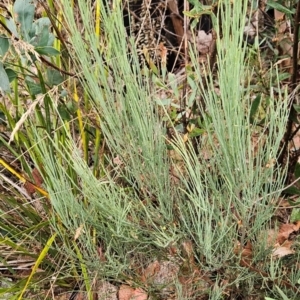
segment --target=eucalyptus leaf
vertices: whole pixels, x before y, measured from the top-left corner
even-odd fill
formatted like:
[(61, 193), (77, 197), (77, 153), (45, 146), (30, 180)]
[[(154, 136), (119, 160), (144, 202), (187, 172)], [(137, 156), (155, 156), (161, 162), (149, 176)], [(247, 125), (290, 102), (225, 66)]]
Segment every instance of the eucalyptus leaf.
[(62, 119), (62, 120), (66, 121), (70, 121), (72, 117), (70, 114), (70, 113), (64, 104), (59, 104), (57, 108), (60, 116)]
[(13, 10), (16, 16), (17, 16), (17, 20), (20, 24), (21, 30), (22, 35), (25, 40), (28, 41), (30, 40), (30, 36), (29, 34), (32, 27), (32, 24), (34, 19), (35, 7), (32, 0), (16, 0), (15, 4), (14, 2)]
[(8, 18), (5, 19), (5, 24), (10, 31), (15, 37), (19, 38), (19, 33), (18, 35), (17, 27), (13, 19), (11, 18), (6, 19)]
[(48, 46), (52, 46), (54, 40), (50, 31), (51, 22), (50, 22), (49, 18), (44, 17), (39, 19), (35, 22), (33, 24), (33, 29), (35, 33), (33, 37), (30, 41), (31, 44), (35, 46), (41, 47)]
[(31, 95), (35, 95), (43, 93), (42, 92), (42, 90), (41, 85), (34, 82), (30, 80), (25, 80), (26, 83), (28, 88)]
[(43, 47), (48, 45), (49, 35), (49, 28), (45, 26), (46, 27), (42, 27), (40, 31), (36, 32), (36, 33), (32, 39), (30, 40), (30, 44), (34, 45), (32, 46)]
[(0, 56), (4, 56), (7, 51), (8, 51), (9, 47), (9, 42), (8, 38), (4, 35), (0, 35)]
[(61, 84), (64, 80), (64, 78), (59, 71), (58, 71), (54, 69), (47, 69), (47, 76), (48, 82), (47, 82), (51, 87), (57, 85)]
[(10, 85), (8, 76), (6, 72), (2, 63), (0, 61), (0, 89), (5, 93), (9, 93), (10, 91)]

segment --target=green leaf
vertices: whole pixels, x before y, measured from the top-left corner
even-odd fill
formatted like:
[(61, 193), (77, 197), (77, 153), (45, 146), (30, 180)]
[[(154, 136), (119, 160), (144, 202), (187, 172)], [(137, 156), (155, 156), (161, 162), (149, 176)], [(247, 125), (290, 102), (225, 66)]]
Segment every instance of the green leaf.
[(199, 1), (193, 0), (188, 0), (188, 2), (194, 6), (196, 6), (200, 8), (201, 7), (202, 7), (201, 3)]
[(178, 132), (183, 133), (185, 129), (184, 128), (183, 124), (181, 123), (177, 125), (176, 124), (175, 128)]
[(66, 121), (70, 121), (72, 117), (70, 114), (71, 113), (67, 110), (65, 105), (61, 104), (59, 104), (57, 108), (60, 116), (62, 119), (62, 120)]
[(171, 98), (168, 98), (164, 99), (155, 99), (156, 103), (161, 106), (170, 106), (172, 102), (172, 99)]
[(197, 127), (193, 129), (189, 134), (190, 137), (193, 138), (191, 137), (196, 137), (201, 135), (206, 132), (205, 131), (204, 129), (197, 128)]
[(293, 186), (291, 187), (290, 187), (284, 190), (284, 193), (291, 195), (300, 195), (300, 190), (297, 188)]
[(41, 18), (36, 21), (33, 25), (34, 36), (33, 37), (30, 41), (31, 44), (38, 47), (51, 46), (53, 43), (52, 33), (51, 35), (50, 30), (51, 23), (49, 19), (49, 18), (44, 17), (46, 18)]
[(78, 103), (76, 101), (72, 100), (68, 101), (67, 101), (65, 105), (66, 105), (66, 107), (71, 114), (75, 114), (78, 109)]
[(300, 113), (300, 105), (296, 104), (293, 104), (293, 106), (297, 113)]
[(57, 85), (61, 84), (64, 80), (64, 78), (59, 71), (52, 69), (47, 69), (47, 77), (48, 81), (47, 83), (52, 87), (56, 85)]
[(292, 111), (292, 112), (289, 117), (289, 119), (293, 121), (294, 123), (299, 124), (299, 122), (298, 118), (297, 113), (296, 113)]
[(25, 80), (26, 83), (28, 88), (31, 95), (36, 95), (42, 93), (42, 89), (40, 84), (37, 84), (29, 80)]
[(294, 174), (297, 180), (300, 176), (300, 164), (297, 162), (295, 166)]
[(4, 56), (7, 51), (8, 51), (9, 47), (9, 42), (8, 38), (4, 35), (0, 35), (0, 56)]
[(259, 95), (261, 94), (257, 95), (252, 104), (250, 110), (250, 123), (252, 124), (254, 123), (254, 119), (255, 115), (257, 112), (260, 105), (261, 99), (261, 95)]
[(32, 25), (34, 18), (35, 7), (33, 4), (32, 0), (16, 0), (13, 7), (14, 14), (17, 16), (17, 20), (20, 24), (21, 30), (22, 35), (25, 40), (28, 41), (30, 40), (30, 36), (29, 34), (32, 27)]
[(170, 84), (173, 94), (174, 92), (175, 98), (179, 98), (179, 88), (177, 82), (176, 76), (172, 73), (169, 73), (168, 76), (168, 80)]
[(44, 27), (47, 27), (49, 31), (51, 24), (51, 22), (49, 18), (47, 17), (42, 17), (35, 21), (35, 26), (38, 30), (37, 29), (37, 33), (42, 31)]
[(284, 80), (288, 79), (292, 76), (290, 74), (286, 72), (287, 73), (282, 73), (278, 74), (278, 79), (276, 79), (280, 82)]
[(276, 285), (276, 287), (283, 300), (290, 300), (282, 290)]
[(27, 279), (26, 283), (20, 294), (18, 298), (18, 300), (20, 300), (24, 297), (22, 297), (26, 290), (33, 277), (37, 272), (39, 266), (44, 260), (44, 259), (49, 251), (49, 250), (57, 235), (57, 233), (54, 233), (48, 240), (46, 244), (42, 250), (39, 256), (36, 261), (31, 270), (31, 272)]
[(277, 2), (276, 0), (276, 2), (271, 0), (268, 0), (267, 5), (272, 8), (278, 10), (278, 11), (283, 13), (286, 14), (292, 14), (296, 11), (292, 10), (291, 10)]
[(47, 27), (43, 27), (40, 32), (36, 32), (36, 33), (32, 39), (30, 40), (30, 44), (37, 47), (42, 47), (47, 46), (49, 38), (49, 28)]
[(195, 101), (197, 93), (198, 93), (198, 89), (196, 84), (194, 80), (190, 77), (187, 77), (188, 83), (191, 89), (192, 93), (189, 95), (187, 105), (190, 109), (191, 108)]
[(287, 200), (291, 207), (292, 206), (296, 206), (300, 205), (300, 202), (298, 197), (296, 200), (288, 199)]
[(7, 74), (2, 63), (0, 61), (0, 91), (1, 89), (4, 93), (8, 93), (10, 92), (10, 88), (9, 79)]
[(68, 95), (68, 91), (64, 89), (63, 89), (60, 94), (60, 97), (66, 97)]
[(290, 219), (290, 222), (295, 222), (300, 221), (300, 208), (293, 208)]
[(60, 52), (54, 48), (50, 46), (46, 46), (42, 47), (35, 47), (35, 51), (42, 55), (51, 56), (55, 56), (60, 54)]
[(18, 32), (17, 31), (17, 27), (13, 19), (12, 18), (6, 19), (8, 18), (4, 18), (2, 19), (7, 27), (15, 37), (19, 38)]
[(17, 73), (13, 70), (9, 68), (5, 68), (5, 70), (7, 74), (9, 81), (10, 82), (11, 82), (15, 79), (17, 78)]

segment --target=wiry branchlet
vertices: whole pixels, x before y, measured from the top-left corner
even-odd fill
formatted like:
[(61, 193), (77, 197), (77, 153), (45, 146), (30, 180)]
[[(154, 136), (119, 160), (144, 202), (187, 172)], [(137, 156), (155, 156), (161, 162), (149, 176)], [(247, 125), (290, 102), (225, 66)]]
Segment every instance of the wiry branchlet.
[(168, 64), (171, 68), (173, 67), (174, 59), (170, 58), (173, 56), (176, 45), (176, 38), (166, 1), (160, 0), (128, 0), (125, 7), (124, 19), (128, 34), (134, 37), (137, 53), (141, 64), (149, 65), (153, 62), (158, 67), (162, 59), (162, 47), (167, 47)]

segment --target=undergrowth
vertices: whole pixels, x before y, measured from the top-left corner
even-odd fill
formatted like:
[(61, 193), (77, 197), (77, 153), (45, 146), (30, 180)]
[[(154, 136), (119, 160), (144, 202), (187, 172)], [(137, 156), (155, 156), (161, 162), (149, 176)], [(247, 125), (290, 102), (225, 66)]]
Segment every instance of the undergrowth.
[[(0, 19), (6, 34), (1, 36), (1, 63), (3, 100), (0, 104), (1, 121), (1, 189), (0, 200), (1, 294), (6, 299), (56, 298), (64, 293), (66, 298), (83, 295), (88, 299), (109, 299), (108, 293), (118, 293), (120, 299), (186, 299), (297, 299), (299, 275), (299, 242), (296, 234), (300, 226), (297, 217), (285, 219), (277, 214), (280, 210), (289, 177), (288, 155), (283, 144), (297, 88), (291, 90), (286, 83), (289, 73), (274, 63), (262, 46), (266, 41), (257, 40), (250, 46), (245, 37), (244, 25), (255, 6), (249, 8), (248, 1), (220, 1), (204, 9), (211, 14), (215, 50), (204, 60), (195, 44), (186, 43), (186, 60), (177, 72), (169, 73), (163, 64), (159, 67), (141, 65), (135, 50), (134, 38), (126, 36), (123, 20), (123, 6), (117, 2), (108, 9), (101, 9), (100, 1), (95, 1), (94, 11), (90, 2), (78, 0), (77, 6), (66, 0), (41, 5), (44, 17), (35, 22), (35, 7), (25, 0), (20, 0), (10, 7), (11, 17)], [(193, 9), (184, 16), (197, 20), (203, 14), (192, 1)], [(13, 19), (21, 25), (15, 27)], [(279, 161), (282, 151), (286, 155)], [(295, 180), (299, 177), (296, 167)]]

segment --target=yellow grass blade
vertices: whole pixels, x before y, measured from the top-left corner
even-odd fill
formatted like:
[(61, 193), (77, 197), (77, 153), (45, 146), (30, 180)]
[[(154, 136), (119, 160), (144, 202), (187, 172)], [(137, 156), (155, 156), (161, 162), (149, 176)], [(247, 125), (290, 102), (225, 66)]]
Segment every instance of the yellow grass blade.
[(13, 168), (1, 158), (0, 159), (0, 164), (11, 173), (17, 177), (18, 179), (24, 183), (27, 181), (26, 179)]
[(33, 276), (37, 271), (39, 266), (47, 254), (51, 246), (55, 239), (57, 234), (53, 234), (47, 242), (45, 246), (39, 256), (37, 260), (32, 268), (31, 274), (29, 276), (25, 285), (18, 298), (18, 300), (21, 300), (23, 295), (25, 292)]
[(29, 182), (34, 188), (35, 190), (39, 192), (44, 196), (48, 198), (49, 198), (49, 194), (44, 190), (33, 183), (25, 178), (25, 177), (18, 172), (5, 161), (1, 158), (0, 159), (0, 165), (1, 165), (12, 174), (15, 176), (23, 183)]

